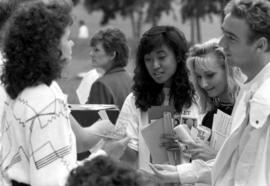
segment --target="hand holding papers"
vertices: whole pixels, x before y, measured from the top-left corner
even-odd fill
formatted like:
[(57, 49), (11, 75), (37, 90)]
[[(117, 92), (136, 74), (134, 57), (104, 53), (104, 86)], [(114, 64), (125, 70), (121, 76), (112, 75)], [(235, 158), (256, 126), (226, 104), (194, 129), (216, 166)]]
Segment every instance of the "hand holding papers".
[(168, 156), (165, 148), (160, 146), (161, 142), (161, 137), (164, 132), (163, 122), (163, 118), (160, 118), (144, 128), (143, 128), (141, 132), (144, 139), (148, 148), (150, 151), (153, 163), (167, 163), (168, 161)]
[(161, 136), (164, 134), (173, 134), (173, 126), (172, 117), (170, 112), (163, 112), (163, 117), (154, 121), (149, 125), (148, 125), (144, 128), (143, 128), (141, 132), (144, 139), (149, 150), (150, 150), (152, 161), (154, 163), (166, 163), (175, 164), (178, 162), (173, 152), (170, 152), (166, 150), (166, 148), (161, 146), (162, 142)]
[(200, 125), (199, 124), (196, 128), (194, 127), (191, 128), (191, 135), (196, 142), (208, 142), (209, 139), (211, 134), (211, 129), (208, 128), (204, 126)]
[(190, 131), (187, 125), (183, 124), (177, 126), (173, 129), (180, 140), (181, 141), (183, 142), (195, 144), (196, 143), (192, 137), (190, 133)]
[(118, 159), (122, 156), (124, 152), (127, 147), (128, 143), (130, 140), (130, 138), (128, 137), (124, 137), (126, 138), (123, 138), (119, 140), (104, 140), (104, 143), (101, 148), (106, 152), (107, 152), (107, 154), (116, 159)]

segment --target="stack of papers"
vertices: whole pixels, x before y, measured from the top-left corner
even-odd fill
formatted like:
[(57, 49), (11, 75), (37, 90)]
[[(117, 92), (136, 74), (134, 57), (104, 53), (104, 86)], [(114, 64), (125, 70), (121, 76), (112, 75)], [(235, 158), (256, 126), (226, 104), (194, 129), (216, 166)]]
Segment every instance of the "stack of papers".
[(175, 165), (178, 161), (176, 158), (174, 153), (166, 150), (166, 148), (161, 146), (162, 140), (161, 136), (164, 134), (173, 134), (173, 129), (172, 116), (170, 112), (163, 112), (163, 117), (154, 121), (149, 125), (145, 126), (141, 131), (141, 133), (143, 137), (150, 152), (152, 161), (150, 162), (153, 163), (161, 163), (171, 164)]
[(210, 146), (214, 149), (218, 151), (220, 149), (224, 142), (227, 137), (229, 136), (231, 128), (232, 118), (231, 116), (219, 110), (218, 110), (216, 114), (214, 115), (212, 131), (212, 135), (210, 143)]

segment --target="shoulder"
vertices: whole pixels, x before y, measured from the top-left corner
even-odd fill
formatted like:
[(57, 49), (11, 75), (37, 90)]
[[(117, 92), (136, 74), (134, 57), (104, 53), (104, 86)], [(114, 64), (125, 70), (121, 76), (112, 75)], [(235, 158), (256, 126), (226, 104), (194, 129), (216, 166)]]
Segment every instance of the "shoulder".
[(270, 94), (269, 96), (270, 89), (270, 78), (269, 78), (265, 80), (254, 93), (253, 97), (251, 98), (254, 100), (261, 102), (265, 104), (268, 104), (270, 107)]
[(135, 103), (135, 97), (133, 93), (131, 93), (133, 92), (129, 93), (124, 102), (123, 107), (132, 107), (136, 108)]
[(250, 122), (251, 126), (252, 126), (255, 128), (261, 128), (265, 123), (267, 119), (270, 114), (270, 93), (269, 95), (270, 89), (270, 78), (269, 78), (265, 80), (254, 93), (251, 97), (249, 102)]
[(113, 72), (106, 74), (105, 74), (100, 78), (98, 78), (102, 81), (110, 82), (113, 81), (131, 81), (132, 79), (130, 75), (128, 74), (126, 70), (121, 70)]
[(135, 97), (133, 93), (131, 92), (126, 98), (123, 104), (121, 111), (128, 112), (126, 111), (132, 112), (136, 112), (140, 110), (140, 109), (137, 108), (135, 104)]
[(61, 102), (66, 103), (66, 95), (64, 95), (58, 84), (55, 82), (51, 82), (53, 83), (49, 86), (45, 84), (41, 84), (37, 86), (31, 87), (29, 87), (22, 91), (22, 92), (18, 97), (16, 100), (24, 103), (30, 107), (41, 108), (52, 103), (56, 101), (60, 101)]
[(102, 96), (99, 94), (112, 94), (111, 85), (107, 80), (103, 80), (105, 79), (101, 77), (101, 78), (98, 79), (92, 84), (91, 91), (90, 95), (94, 95), (93, 94), (97, 96)]
[(103, 86), (110, 89), (115, 91), (128, 88), (129, 90), (131, 87), (132, 83), (132, 79), (126, 71), (118, 71), (120, 72), (115, 72), (107, 74), (104, 74), (103, 76), (99, 78), (94, 82), (93, 86)]
[(127, 102), (134, 103), (135, 106), (135, 96), (132, 91), (127, 97), (126, 100)]

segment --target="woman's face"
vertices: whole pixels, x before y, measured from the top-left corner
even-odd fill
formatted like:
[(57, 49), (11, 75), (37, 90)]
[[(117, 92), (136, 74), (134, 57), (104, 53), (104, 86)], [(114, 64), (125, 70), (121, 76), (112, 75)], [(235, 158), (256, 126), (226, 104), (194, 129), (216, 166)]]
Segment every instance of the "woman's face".
[(63, 35), (60, 40), (60, 49), (62, 53), (61, 59), (69, 61), (72, 59), (72, 47), (74, 44), (74, 42), (69, 38), (70, 36), (70, 27), (68, 26), (65, 30), (64, 34)]
[(223, 97), (227, 92), (227, 82), (225, 68), (220, 64), (219, 63), (218, 58), (212, 53), (205, 56), (208, 59), (204, 62), (198, 63), (194, 62), (194, 69), (195, 77), (199, 86), (206, 92), (208, 96), (212, 98), (217, 97)]
[(148, 72), (155, 82), (159, 84), (164, 84), (169, 87), (171, 82), (172, 77), (175, 73), (177, 68), (177, 63), (175, 55), (173, 51), (165, 45), (163, 45), (159, 48), (155, 49), (148, 54), (147, 53), (144, 57), (144, 62), (148, 71)]
[(112, 61), (113, 61), (113, 56), (106, 53), (106, 52), (103, 47), (102, 42), (97, 42), (96, 45), (91, 48), (90, 52), (90, 56), (92, 60), (92, 66), (96, 68), (101, 68), (105, 70), (109, 69), (110, 66)]

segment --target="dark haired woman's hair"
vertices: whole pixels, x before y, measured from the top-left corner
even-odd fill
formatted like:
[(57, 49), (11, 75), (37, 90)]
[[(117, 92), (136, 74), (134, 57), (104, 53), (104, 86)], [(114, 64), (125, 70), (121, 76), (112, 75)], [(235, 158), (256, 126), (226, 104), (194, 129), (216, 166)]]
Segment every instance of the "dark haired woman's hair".
[(143, 34), (139, 44), (136, 59), (136, 66), (134, 72), (134, 84), (132, 88), (136, 99), (135, 103), (137, 107), (143, 111), (147, 111), (151, 106), (157, 105), (161, 105), (164, 100), (164, 95), (162, 90), (164, 85), (156, 83), (149, 74), (147, 69), (145, 65), (144, 56), (152, 52), (153, 50), (165, 45), (172, 50), (175, 55), (177, 63), (177, 68), (175, 73), (172, 78), (172, 83), (170, 89), (170, 100), (173, 101), (173, 104), (177, 112), (181, 112), (184, 106), (189, 107), (194, 100), (194, 96), (195, 92), (193, 86), (189, 80), (187, 67), (185, 62), (188, 49), (186, 39), (184, 35), (181, 31), (176, 28), (172, 26), (155, 26)]
[(124, 34), (120, 29), (114, 28), (106, 28), (108, 29), (101, 30), (96, 33), (92, 38), (90, 42), (90, 44), (92, 47), (98, 44), (99, 43), (101, 43), (106, 53), (112, 55), (115, 51), (115, 57), (113, 63), (112, 68), (119, 67), (124, 67), (126, 66), (128, 61), (129, 51), (126, 38)]
[(66, 61), (60, 59), (62, 54), (59, 48), (60, 41), (68, 25), (72, 25), (71, 9), (72, 7), (66, 2), (57, 0), (59, 1), (51, 1), (47, 4), (40, 2), (41, 1), (25, 3), (14, 12), (8, 25), (5, 36), (3, 50), (6, 61), (4, 64), (3, 73), (1, 79), (9, 96), (14, 100), (26, 87), (35, 86), (39, 84), (44, 83), (49, 86), (53, 80), (61, 77), (61, 72), (66, 62)]
[(99, 156), (89, 161), (85, 161), (82, 165), (77, 167), (71, 171), (68, 177), (67, 181), (66, 186), (87, 186), (85, 185), (94, 186), (144, 186), (148, 183), (146, 179), (136, 170), (121, 162), (114, 160), (108, 156)]

